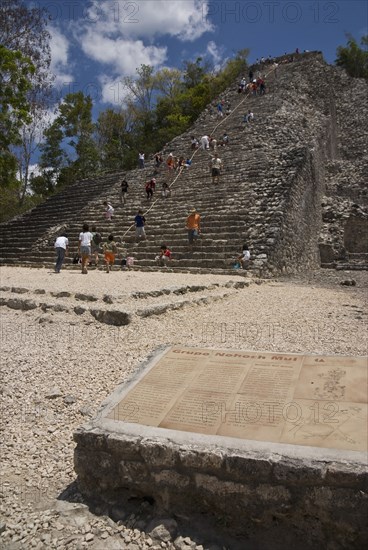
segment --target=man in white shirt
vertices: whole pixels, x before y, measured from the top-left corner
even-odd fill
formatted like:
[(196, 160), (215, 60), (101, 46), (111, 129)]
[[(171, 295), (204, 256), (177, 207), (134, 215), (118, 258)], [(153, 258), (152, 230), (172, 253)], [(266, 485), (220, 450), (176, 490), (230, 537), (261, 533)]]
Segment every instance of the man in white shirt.
[(217, 153), (216, 152), (215, 156), (211, 158), (210, 164), (212, 180), (213, 185), (214, 184), (219, 182), (219, 178), (222, 167), (222, 162)]
[(203, 135), (201, 139), (201, 148), (204, 150), (208, 150), (209, 148), (209, 137), (207, 135)]
[(57, 258), (55, 268), (55, 273), (60, 273), (61, 268), (66, 254), (67, 254), (69, 242), (68, 239), (65, 234), (63, 234), (57, 238), (54, 245), (57, 256)]

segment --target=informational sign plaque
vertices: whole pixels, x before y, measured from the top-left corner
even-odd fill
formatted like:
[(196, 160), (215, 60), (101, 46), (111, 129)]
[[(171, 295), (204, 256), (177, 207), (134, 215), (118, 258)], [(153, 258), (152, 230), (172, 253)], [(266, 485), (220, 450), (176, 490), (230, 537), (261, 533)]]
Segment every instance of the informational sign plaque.
[(153, 364), (148, 364), (144, 375), (138, 380), (107, 417), (114, 420), (176, 430), (262, 441), (360, 451), (367, 451), (367, 357), (323, 356), (192, 348), (173, 346)]

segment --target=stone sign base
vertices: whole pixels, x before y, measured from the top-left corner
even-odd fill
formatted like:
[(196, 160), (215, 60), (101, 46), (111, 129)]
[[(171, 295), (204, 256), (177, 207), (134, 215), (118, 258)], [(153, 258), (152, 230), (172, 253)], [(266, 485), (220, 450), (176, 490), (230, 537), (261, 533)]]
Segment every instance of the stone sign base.
[(318, 356), (189, 348), (174, 346), (151, 356), (129, 383), (123, 384), (104, 402), (96, 418), (75, 432), (75, 464), (80, 490), (89, 498), (116, 505), (128, 489), (131, 495), (154, 499), (158, 511), (178, 515), (209, 514), (234, 535), (247, 538), (258, 530), (272, 530), (276, 522), (313, 547), (325, 547), (333, 541), (341, 548), (363, 548), (368, 539), (367, 396), (367, 371), (365, 358)]

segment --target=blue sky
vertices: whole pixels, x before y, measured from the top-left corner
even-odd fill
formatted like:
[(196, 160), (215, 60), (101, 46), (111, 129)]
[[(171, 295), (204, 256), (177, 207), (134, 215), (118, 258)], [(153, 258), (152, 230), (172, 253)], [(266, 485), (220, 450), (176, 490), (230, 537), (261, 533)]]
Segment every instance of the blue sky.
[(194, 60), (200, 55), (218, 67), (239, 50), (245, 48), (250, 48), (249, 62), (263, 56), (275, 56), (294, 51), (297, 46), (301, 50), (321, 50), (329, 63), (334, 63), (337, 45), (346, 43), (346, 33), (351, 33), (358, 41), (367, 31), (367, 2), (363, 0), (308, 1), (264, 0), (245, 1), (173, 0), (64, 0), (39, 0), (29, 3), (48, 7), (50, 14), (50, 30), (52, 37), (52, 70), (56, 77), (54, 98), (58, 99), (67, 93), (81, 90), (93, 98), (96, 106), (96, 111), (121, 104), (124, 99), (124, 92), (120, 81), (122, 77), (134, 74), (136, 68), (142, 63), (153, 65), (157, 70), (163, 66), (180, 68), (183, 60)]

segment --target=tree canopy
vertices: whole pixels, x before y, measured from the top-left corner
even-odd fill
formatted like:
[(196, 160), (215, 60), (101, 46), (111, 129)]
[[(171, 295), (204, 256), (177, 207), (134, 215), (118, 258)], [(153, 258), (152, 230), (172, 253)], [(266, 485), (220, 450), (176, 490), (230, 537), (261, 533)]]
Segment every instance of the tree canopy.
[(28, 58), (24, 57), (19, 51), (12, 52), (0, 44), (0, 150), (1, 154), (0, 159), (0, 168), (1, 182), (2, 186), (13, 183), (15, 177), (16, 167), (16, 160), (10, 149), (11, 145), (18, 145), (21, 141), (21, 137), (20, 130), (23, 124), (32, 121), (29, 114), (30, 108), (27, 98), (27, 93), (30, 88), (30, 83), (29, 78), (34, 72), (34, 67)]
[(337, 49), (337, 55), (336, 64), (346, 70), (349, 75), (353, 77), (368, 78), (368, 52), (367, 48), (368, 44), (368, 35), (363, 36), (361, 40), (361, 44), (364, 48), (360, 48), (355, 39), (350, 35), (348, 35), (347, 46), (339, 46)]
[(48, 18), (47, 11), (23, 0), (3, 0), (0, 4), (0, 132), (0, 186), (3, 200), (0, 212), (0, 221), (32, 206), (39, 198), (27, 196), (29, 183), (29, 170), (31, 158), (38, 146), (42, 131), (39, 121), (44, 117), (40, 110), (50, 89), (53, 78), (49, 71), (50, 63), (50, 35), (47, 29)]

